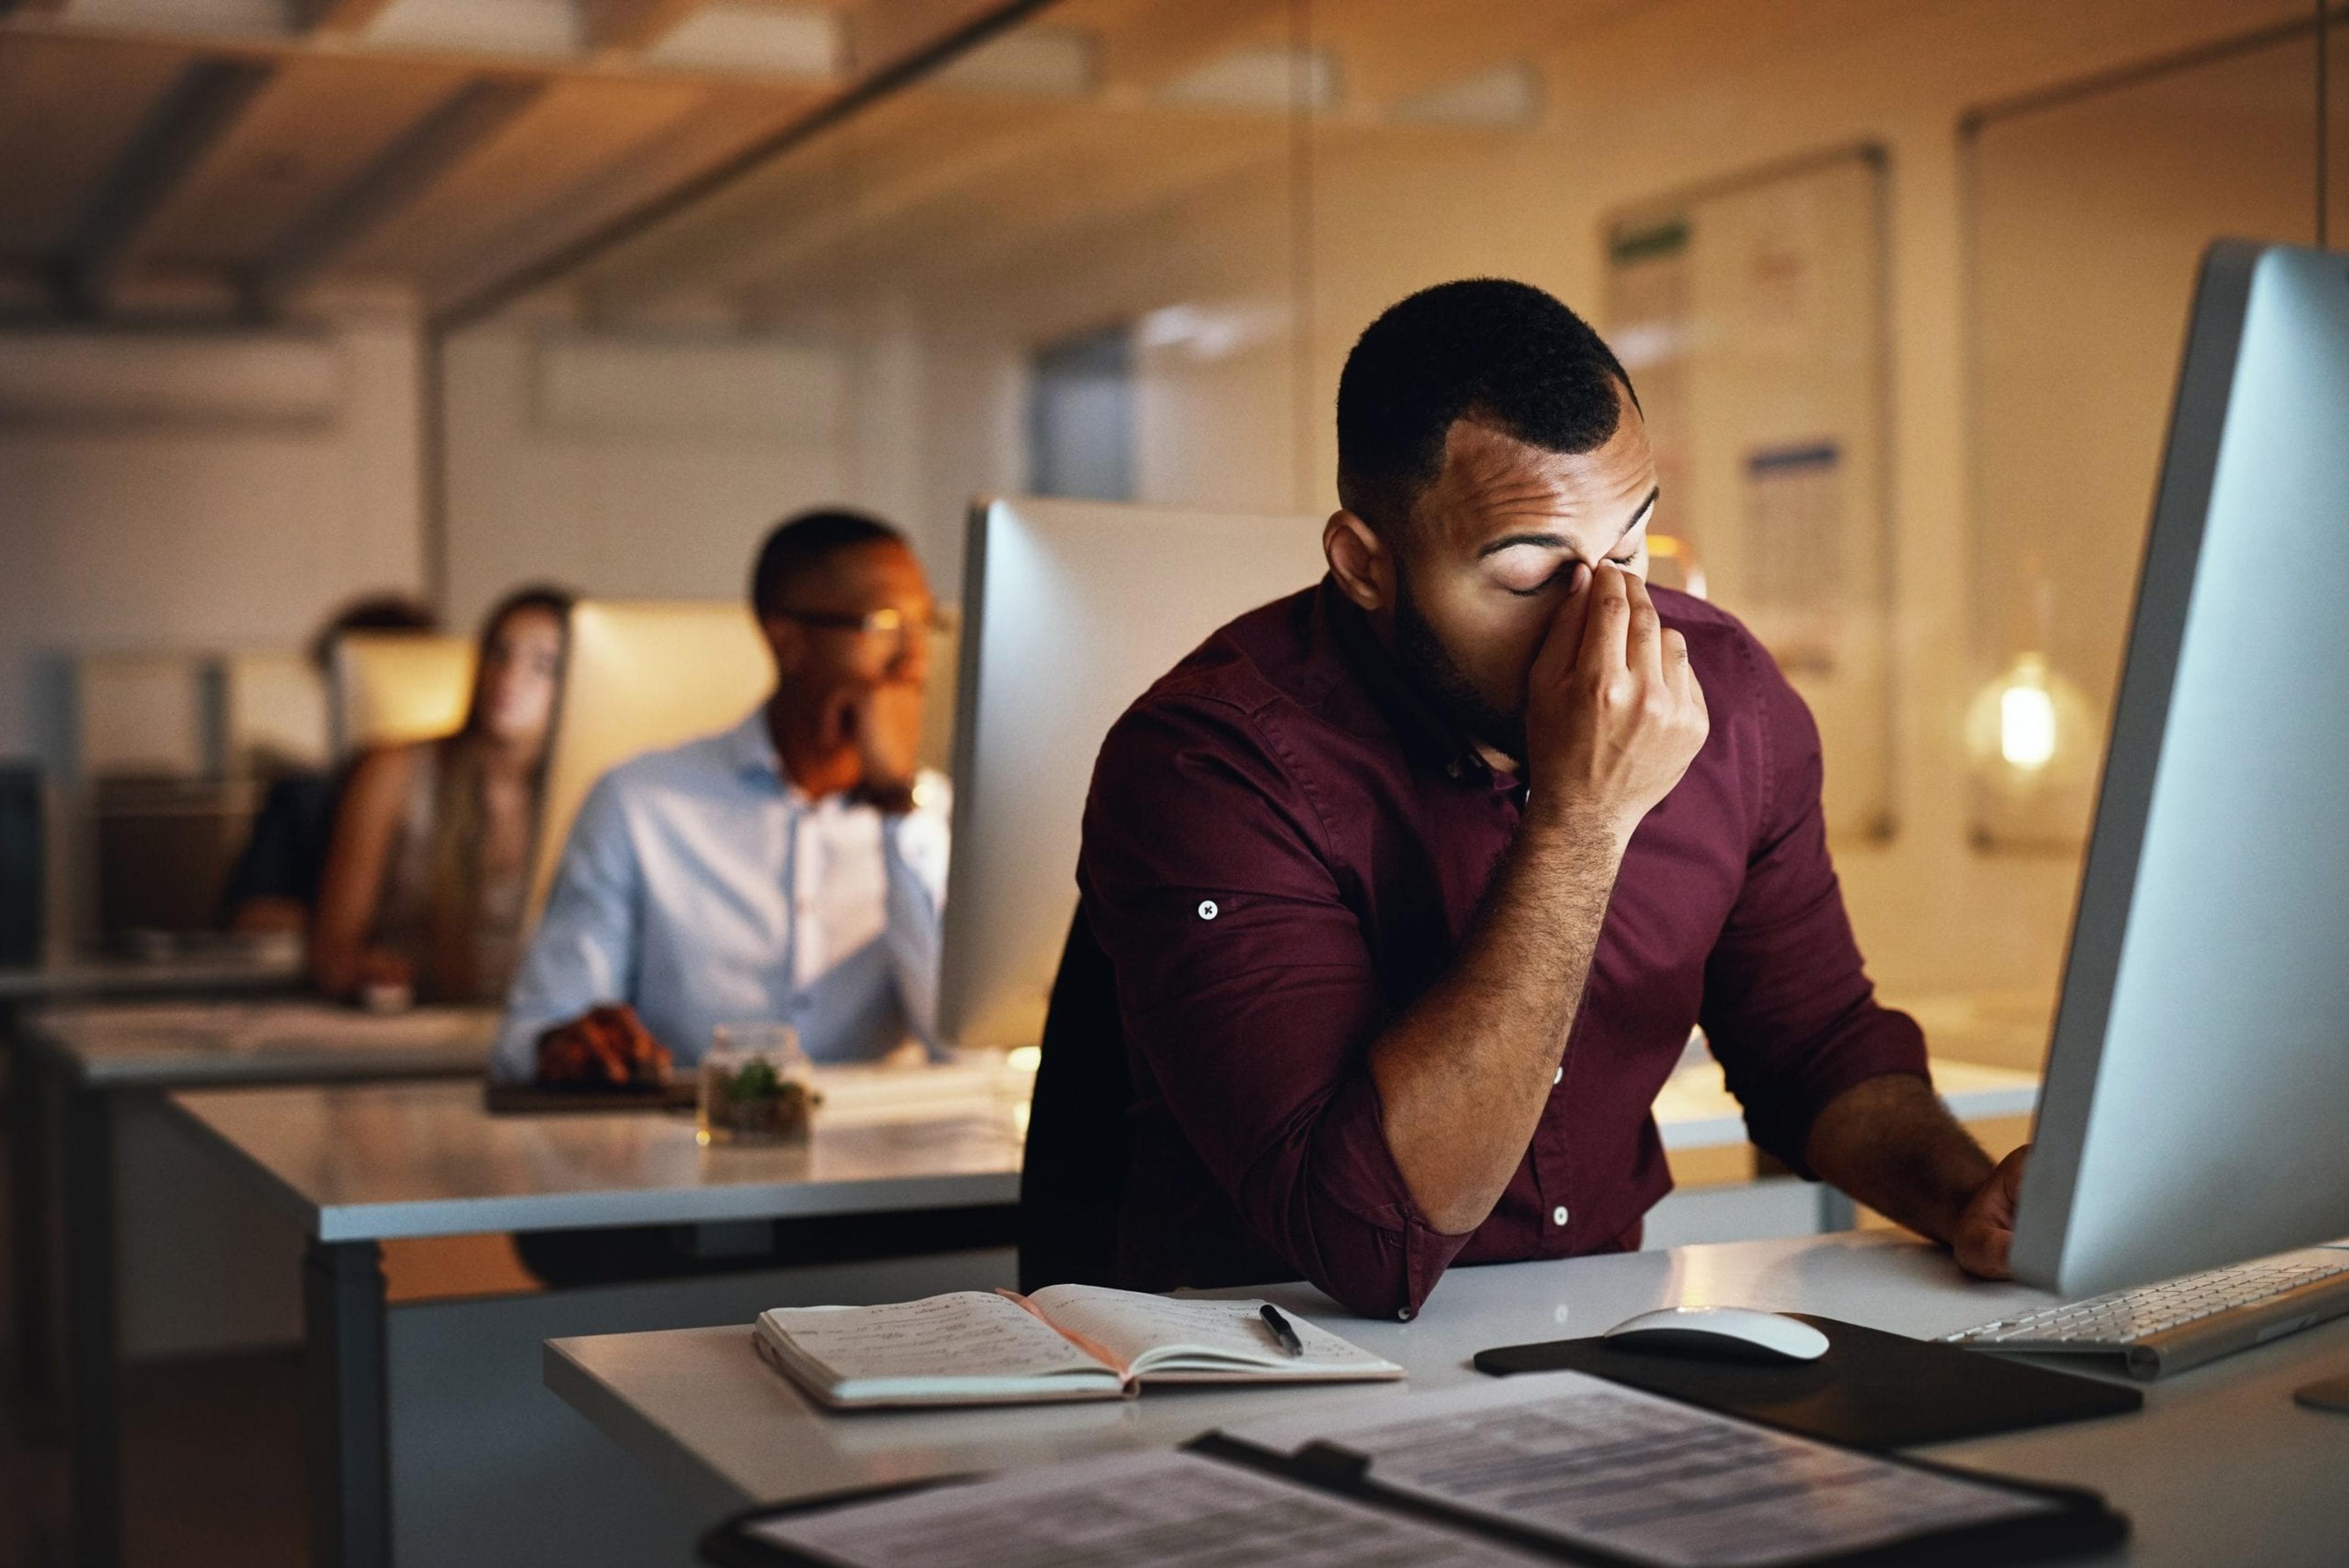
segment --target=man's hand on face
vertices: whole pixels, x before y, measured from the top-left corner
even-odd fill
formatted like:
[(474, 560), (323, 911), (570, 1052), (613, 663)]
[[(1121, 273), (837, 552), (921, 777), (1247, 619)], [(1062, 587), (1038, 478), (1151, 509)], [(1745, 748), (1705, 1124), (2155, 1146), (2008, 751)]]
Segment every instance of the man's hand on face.
[(1710, 718), (1681, 633), (1662, 626), (1642, 580), (1603, 561), (1584, 585), (1563, 600), (1530, 671), (1526, 717), (1530, 810), (1557, 820), (1599, 824), (1621, 844), (1682, 777), (1707, 737)]
[(624, 1003), (596, 1007), (579, 1018), (544, 1032), (538, 1041), (536, 1073), (539, 1083), (554, 1086), (645, 1087), (662, 1085), (671, 1080), (671, 1054), (647, 1030), (631, 1006)]
[(848, 738), (856, 746), (863, 765), (862, 794), (887, 809), (906, 810), (917, 770), (924, 695), (923, 685), (911, 681), (885, 681), (862, 689), (845, 706), (843, 723)]
[(2014, 1218), (2028, 1148), (2016, 1149), (2002, 1161), (1961, 1213), (1951, 1235), (1951, 1251), (1960, 1265), (1971, 1274), (1985, 1279), (2001, 1280), (2011, 1278), (2010, 1259)]

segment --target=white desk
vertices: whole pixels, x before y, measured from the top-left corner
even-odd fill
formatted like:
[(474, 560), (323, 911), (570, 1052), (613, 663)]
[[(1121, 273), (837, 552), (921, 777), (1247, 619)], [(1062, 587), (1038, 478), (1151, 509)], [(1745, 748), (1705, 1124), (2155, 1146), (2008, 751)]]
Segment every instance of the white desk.
[(53, 1006), (30, 1015), (24, 1023), (25, 1045), (94, 1088), (176, 1088), (478, 1076), (485, 1067), (499, 1014), (492, 1008), (427, 1008), (378, 1016), (310, 998), (270, 1001), (184, 1001)]
[[(546, 1384), (619, 1445), (684, 1491), (710, 1519), (753, 1503), (813, 1497), (837, 1489), (1178, 1443), (1216, 1426), (1292, 1409), (1395, 1397), (1396, 1387), (1161, 1390), (1127, 1403), (827, 1415), (761, 1364), (743, 1326), (550, 1341), (543, 1357)], [(2135, 1523), (2131, 1544), (2104, 1561), (2204, 1568), (2212, 1563), (2335, 1564), (2349, 1539), (2349, 1418), (2293, 1406), (2290, 1389), (2327, 1372), (2349, 1369), (2349, 1320), (2342, 1320), (2149, 1386), (2142, 1413), (1920, 1449), (1936, 1460), (2099, 1490)], [(1884, 1233), (1852, 1233), (1452, 1271), (1412, 1324), (1354, 1319), (1304, 1284), (1225, 1295), (1264, 1295), (1409, 1367), (1409, 1388), (1438, 1388), (1477, 1379), (1468, 1360), (1478, 1348), (1594, 1333), (1639, 1311), (1667, 1304), (1726, 1304), (1819, 1313), (1890, 1331), (1930, 1336), (2052, 1299), (2038, 1291), (1964, 1281), (1940, 1252)]]
[(170, 1102), (229, 1166), (303, 1225), (310, 1238), (305, 1274), (313, 1563), (382, 1564), (388, 1561), (391, 1511), (385, 1299), (378, 1242), (398, 1238), (989, 1208), (1015, 1203), (1030, 1075), (990, 1063), (933, 1069), (819, 1071), (825, 1101), (805, 1144), (760, 1148), (698, 1145), (691, 1116), (656, 1111), (492, 1116), (478, 1083), (422, 1083), (174, 1093)]
[[(911, 1099), (898, 1119), (835, 1115), (828, 1103), (806, 1143), (767, 1147), (699, 1146), (691, 1115), (662, 1112), (489, 1115), (479, 1083), (434, 1082), (175, 1095), (172, 1102), (320, 1243), (676, 1223), (978, 1206), (1017, 1202), (1023, 1090), (963, 1100)], [(825, 1077), (827, 1100), (842, 1096), (836, 1076)]]
[[(124, 1117), (169, 1089), (195, 1086), (233, 1086), (229, 1099), (255, 1086), (427, 1078), (478, 1079), (488, 1059), (498, 1015), (487, 1009), (424, 1009), (378, 1017), (311, 999), (64, 1004), (28, 1011), (15, 1022), (11, 1071), (15, 1356), (20, 1396), (27, 1408), (47, 1411), (58, 1403), (52, 1376), (54, 1324), (63, 1323), (76, 1557), (85, 1564), (119, 1559), (119, 1451), (116, 1371), (119, 1337), (115, 1131)], [(171, 972), (193, 984), (200, 965), (119, 966), (146, 982)], [(52, 1204), (62, 1212), (63, 1269), (55, 1270), (47, 1244)]]
[(276, 954), (227, 953), (212, 956), (153, 959), (95, 956), (71, 957), (42, 964), (0, 965), (0, 1003), (113, 999), (169, 995), (244, 995), (295, 989), (304, 980), (298, 952)]

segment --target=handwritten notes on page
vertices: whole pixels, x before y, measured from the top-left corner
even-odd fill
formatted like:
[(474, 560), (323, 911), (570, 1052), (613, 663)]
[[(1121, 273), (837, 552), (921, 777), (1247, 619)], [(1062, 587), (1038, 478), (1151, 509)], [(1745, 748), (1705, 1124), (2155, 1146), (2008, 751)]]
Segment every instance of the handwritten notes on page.
[(762, 1315), (761, 1323), (785, 1336), (801, 1357), (819, 1366), (839, 1383), (952, 1377), (979, 1370), (994, 1377), (1047, 1377), (1071, 1371), (1103, 1372), (1102, 1365), (1040, 1319), (1002, 1296), (982, 1292), (957, 1292), (899, 1304), (848, 1308), (780, 1308)]
[(1200, 1457), (1163, 1451), (1103, 1458), (750, 1524), (750, 1532), (773, 1544), (857, 1568), (1520, 1568), (1537, 1559)]

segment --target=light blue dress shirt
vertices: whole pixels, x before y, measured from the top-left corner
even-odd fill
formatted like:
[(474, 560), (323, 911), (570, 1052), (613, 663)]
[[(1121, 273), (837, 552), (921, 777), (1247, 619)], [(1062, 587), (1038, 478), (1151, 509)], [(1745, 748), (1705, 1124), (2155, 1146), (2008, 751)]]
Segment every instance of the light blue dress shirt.
[(730, 731), (629, 759), (595, 782), (573, 823), (545, 911), (512, 987), (490, 1072), (501, 1081), (526, 1081), (533, 1075), (538, 1037), (596, 1006), (626, 1000), (683, 1068), (698, 1061), (719, 1023), (774, 1020), (796, 1026), (803, 1049), (816, 1061), (871, 1059), (916, 1037), (934, 1054), (937, 963), (948, 843), (947, 780), (924, 774), (915, 811), (897, 819), (837, 796), (812, 801), (783, 774), (761, 708)]

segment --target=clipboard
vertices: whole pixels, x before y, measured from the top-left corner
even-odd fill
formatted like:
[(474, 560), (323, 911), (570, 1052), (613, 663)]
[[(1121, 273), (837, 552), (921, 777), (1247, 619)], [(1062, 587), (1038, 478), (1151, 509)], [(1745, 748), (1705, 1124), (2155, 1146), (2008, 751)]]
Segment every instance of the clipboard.
[[(1947, 1476), (2053, 1506), (2025, 1517), (1923, 1532), (1854, 1552), (1775, 1562), (1769, 1568), (1976, 1568), (1983, 1563), (2021, 1563), (2098, 1552), (2125, 1540), (2128, 1522), (2091, 1491), (2015, 1480), (1921, 1461), (1869, 1453), (1868, 1460)], [(1182, 1451), (1235, 1466), (1472, 1539), (1501, 1544), (1548, 1560), (1602, 1568), (1652, 1568), (1652, 1563), (1451, 1508), (1379, 1485), (1371, 1460), (1330, 1442), (1311, 1443), (1292, 1455), (1274, 1452), (1213, 1430), (1182, 1446)], [(754, 1527), (771, 1521), (985, 1480), (984, 1473), (964, 1473), (843, 1491), (788, 1504), (753, 1508), (733, 1515), (703, 1535), (698, 1548), (702, 1560), (719, 1568), (834, 1568), (834, 1558), (809, 1553), (753, 1533)]]
[[(2129, 1522), (2091, 1490), (2024, 1481), (1900, 1456), (1866, 1453), (1874, 1461), (1940, 1475), (2054, 1505), (2052, 1511), (2013, 1519), (1922, 1532), (1860, 1550), (1773, 1562), (1767, 1568), (1977, 1568), (1985, 1563), (2022, 1563), (2094, 1553), (2126, 1540)], [(1653, 1568), (1652, 1560), (1619, 1554), (1588, 1542), (1568, 1542), (1546, 1531), (1520, 1528), (1382, 1487), (1371, 1460), (1335, 1444), (1318, 1441), (1289, 1456), (1267, 1450), (1216, 1431), (1185, 1445), (1187, 1450), (1221, 1458), (1312, 1487), (1557, 1561), (1605, 1568)]]
[(704, 1532), (697, 1543), (697, 1555), (715, 1568), (834, 1568), (829, 1561), (798, 1553), (750, 1533), (750, 1527), (765, 1521), (822, 1511), (846, 1505), (901, 1496), (984, 1480), (986, 1472), (958, 1472), (946, 1475), (848, 1489), (786, 1503), (754, 1506), (730, 1515)]

